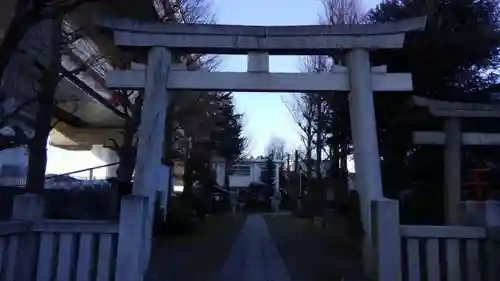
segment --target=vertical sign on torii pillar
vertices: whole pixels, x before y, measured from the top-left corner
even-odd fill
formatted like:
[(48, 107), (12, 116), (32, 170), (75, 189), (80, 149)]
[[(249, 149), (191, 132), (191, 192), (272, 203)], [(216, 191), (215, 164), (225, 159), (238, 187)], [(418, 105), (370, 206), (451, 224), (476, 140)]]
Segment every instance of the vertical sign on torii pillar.
[[(349, 92), (351, 123), (353, 135), (357, 185), (361, 203), (362, 220), (365, 231), (364, 254), (368, 265), (372, 260), (371, 211), (371, 201), (382, 197), (380, 166), (373, 99), (373, 92), (404, 91), (412, 91), (411, 75), (406, 73), (387, 73), (383, 67), (372, 68), (370, 64), (369, 51), (379, 49), (397, 49), (403, 47), (406, 32), (420, 30), (425, 27), (425, 18), (417, 18), (393, 23), (366, 25), (292, 26), (246, 26), (193, 24), (189, 25), (171, 24), (143, 23), (125, 19), (101, 19), (99, 25), (113, 29), (115, 43), (120, 46), (153, 48), (162, 46), (176, 53), (239, 54), (249, 55), (249, 71), (245, 73), (170, 70), (168, 74), (167, 88), (173, 91), (180, 90), (250, 92), (301, 92), (305, 93), (332, 92)], [(339, 49), (347, 51), (347, 71), (333, 71), (329, 73), (269, 73), (268, 55), (330, 55)], [(107, 73), (106, 81), (109, 88), (120, 88), (139, 89), (145, 87), (147, 76), (145, 71), (114, 71)], [(161, 154), (151, 150), (151, 155)]]

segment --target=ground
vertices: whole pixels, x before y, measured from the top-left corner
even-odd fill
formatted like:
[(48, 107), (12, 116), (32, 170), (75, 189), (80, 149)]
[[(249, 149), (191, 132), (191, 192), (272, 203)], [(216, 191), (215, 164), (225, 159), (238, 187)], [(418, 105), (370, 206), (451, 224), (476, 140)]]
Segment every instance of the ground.
[(151, 269), (145, 281), (213, 281), (217, 280), (219, 274), (232, 249), (233, 244), (239, 233), (246, 219), (246, 215), (238, 215), (227, 214), (208, 217), (204, 221), (194, 233), (190, 235), (178, 236), (169, 236), (157, 239), (153, 243)]
[(361, 254), (358, 246), (354, 240), (348, 238), (347, 230), (342, 227), (342, 223), (338, 222), (334, 227), (326, 229), (319, 226), (314, 225), (311, 219), (299, 218), (294, 217), (288, 214), (269, 214), (264, 216), (270, 232), (273, 237), (289, 271), (291, 277), (291, 281), (320, 281), (324, 280), (332, 281), (341, 280), (342, 276), (347, 278), (344, 280), (360, 280), (362, 271), (361, 260)]
[(146, 281), (231, 281), (235, 280), (252, 281), (332, 281), (339, 280), (343, 277), (358, 278), (361, 272), (360, 257), (352, 243), (341, 227), (336, 230), (315, 226), (311, 220), (297, 218), (285, 213), (278, 214), (228, 215), (209, 217), (195, 234), (181, 237), (168, 237), (155, 241), (152, 258), (151, 271)]

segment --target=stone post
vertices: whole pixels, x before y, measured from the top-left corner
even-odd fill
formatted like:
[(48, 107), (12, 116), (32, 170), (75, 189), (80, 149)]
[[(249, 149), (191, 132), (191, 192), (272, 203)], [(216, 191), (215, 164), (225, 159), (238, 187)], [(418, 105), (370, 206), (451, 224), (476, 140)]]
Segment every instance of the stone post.
[(378, 149), (377, 129), (375, 117), (375, 111), (373, 97), (372, 78), (369, 54), (368, 50), (360, 49), (355, 49), (348, 52), (347, 57), (347, 63), (349, 70), (349, 78), (350, 86), (349, 103), (352, 135), (354, 147), (354, 157), (356, 173), (356, 187), (360, 200), (362, 221), (365, 234), (363, 244), (363, 256), (366, 264), (373, 260), (372, 251), (371, 224), (371, 212), (370, 208), (372, 200), (383, 198), (380, 167), (380, 159)]
[[(35, 273), (38, 251), (37, 234), (33, 232), (28, 232), (24, 235), (20, 236), (17, 257), (21, 257), (16, 260), (15, 275), (17, 280), (31, 280)], [(44, 208), (44, 199), (41, 195), (29, 193), (15, 196), (12, 217), (13, 220), (17, 220), (26, 221), (32, 223), (36, 223), (43, 220)]]
[(444, 127), (445, 136), (444, 159), (444, 183), (445, 219), (447, 224), (455, 225), (460, 223), (459, 207), (461, 196), (461, 147), (462, 143), (461, 134), (461, 127), (460, 118), (456, 117), (450, 117), (445, 120)]
[(400, 232), (399, 209), (398, 201), (385, 199), (371, 201), (371, 207), (373, 219), (372, 222), (374, 248), (374, 263), (372, 264), (373, 268), (371, 277), (375, 280), (381, 280), (401, 281), (402, 279), (401, 237)]
[(485, 202), (471, 201), (460, 202), (460, 206), (461, 214), (460, 219), (460, 224), (468, 226), (473, 226), (486, 227), (488, 230), (488, 238), (485, 247), (487, 276), (486, 280), (491, 281), (495, 281), (500, 280), (500, 268), (497, 263), (500, 259), (500, 201), (492, 201), (490, 200)]
[(484, 216), (485, 224), (488, 229), (488, 239), (485, 247), (487, 259), (486, 258), (487, 264), (487, 281), (495, 281), (500, 280), (500, 268), (499, 264), (500, 258), (500, 201), (494, 201), (490, 200), (485, 202), (485, 212)]
[(164, 136), (166, 115), (168, 104), (170, 103), (171, 97), (167, 89), (167, 80), (172, 64), (171, 52), (165, 48), (155, 47), (150, 50), (148, 57), (148, 62), (146, 72), (146, 82), (143, 106), (141, 114), (141, 121), (138, 132), (139, 138), (138, 142), (137, 157), (135, 168), (135, 176), (133, 188), (133, 194), (148, 197), (148, 212), (146, 218), (145, 228), (146, 234), (144, 240), (145, 257), (144, 262), (144, 269), (147, 269), (150, 254), (152, 239), (152, 230), (156, 192), (159, 184), (158, 179), (160, 178), (158, 174), (161, 170), (162, 162)]
[(269, 53), (265, 52), (250, 52), (247, 57), (248, 58), (247, 67), (247, 72), (259, 72), (268, 73), (269, 71)]
[(132, 281), (143, 280), (144, 272), (144, 254), (147, 254), (144, 245), (145, 225), (148, 212), (148, 199), (143, 196), (130, 195), (122, 198), (121, 205), (121, 209), (119, 221), (119, 231), (117, 248), (116, 267), (116, 275), (115, 280), (126, 281)]

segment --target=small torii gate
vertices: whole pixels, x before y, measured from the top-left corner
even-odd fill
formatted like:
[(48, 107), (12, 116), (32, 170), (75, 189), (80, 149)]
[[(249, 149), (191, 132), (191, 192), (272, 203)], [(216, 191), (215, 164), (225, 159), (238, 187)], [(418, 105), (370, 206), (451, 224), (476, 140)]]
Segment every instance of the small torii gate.
[[(144, 242), (145, 249), (144, 258), (148, 260), (151, 243), (151, 221), (155, 186), (159, 177), (157, 171), (161, 161), (164, 125), (167, 107), (173, 91), (178, 90), (252, 92), (349, 92), (349, 100), (357, 178), (357, 184), (361, 202), (362, 220), (365, 232), (363, 252), (366, 261), (373, 261), (371, 226), (371, 200), (383, 198), (373, 96), (373, 92), (412, 91), (411, 75), (407, 73), (387, 73), (385, 67), (371, 68), (369, 50), (402, 48), (406, 32), (421, 30), (425, 27), (425, 18), (416, 18), (393, 23), (366, 25), (299, 26), (256, 26), (144, 23), (126, 19), (99, 19), (99, 25), (113, 30), (115, 44), (119, 46), (150, 48), (146, 70), (129, 70), (111, 71), (107, 73), (106, 80), (108, 88), (146, 89), (139, 133), (138, 152), (133, 193), (149, 197), (149, 218), (146, 218)], [(269, 55), (329, 55), (339, 49), (347, 52), (347, 67), (336, 68), (330, 73), (269, 73)], [(172, 64), (171, 53), (248, 54), (248, 73), (223, 72), (191, 71), (180, 70)], [(137, 267), (127, 265), (126, 257), (118, 257), (117, 263), (122, 264), (119, 280), (130, 280), (139, 273)]]
[(472, 132), (462, 133), (461, 126), (461, 118), (500, 118), (500, 105), (441, 101), (419, 97), (413, 97), (414, 104), (418, 106), (427, 107), (432, 116), (443, 118), (443, 132), (419, 131), (413, 132), (413, 141), (415, 144), (428, 145), (444, 145), (444, 177), (445, 219), (447, 224), (456, 225), (462, 223), (463, 213), (461, 213), (463, 205), (460, 204), (462, 183), (461, 178), (461, 151), (462, 145), (500, 145), (500, 133), (480, 133)]

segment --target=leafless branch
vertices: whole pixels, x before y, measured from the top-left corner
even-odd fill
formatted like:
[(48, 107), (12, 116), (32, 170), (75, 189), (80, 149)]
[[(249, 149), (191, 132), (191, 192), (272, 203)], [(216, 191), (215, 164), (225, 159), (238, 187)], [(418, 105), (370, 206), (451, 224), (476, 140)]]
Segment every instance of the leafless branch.
[(320, 0), (323, 7), (323, 11), (319, 15), (319, 20), (321, 24), (325, 24), (329, 25), (336, 24), (352, 24), (361, 23), (363, 17), (361, 16), (359, 0)]
[(215, 23), (216, 19), (215, 15), (211, 9), (211, 2), (206, 0), (178, 0), (173, 2), (174, 13), (178, 14), (182, 23), (186, 24), (201, 23)]
[[(57, 100), (56, 102), (56, 106), (59, 105), (61, 105), (65, 103), (69, 103), (74, 105), (73, 109), (67, 113), (74, 114), (78, 111), (79, 107), (79, 100), (77, 99), (70, 99), (68, 100)], [(62, 120), (58, 119), (56, 119), (51, 125), (51, 130), (55, 128)]]
[[(18, 114), (23, 110), (29, 106), (37, 102), (38, 99), (39, 98), (35, 97), (22, 102), (20, 105), (16, 106), (14, 110), (10, 112), (3, 114), (0, 117), (0, 128), (1, 128), (5, 127), (11, 118)], [(3, 109), (2, 108), (1, 113), (3, 113)]]
[(272, 137), (267, 145), (265, 149), (265, 154), (268, 156), (272, 155), (274, 159), (279, 160), (284, 160), (285, 156), (285, 140), (279, 137)]

